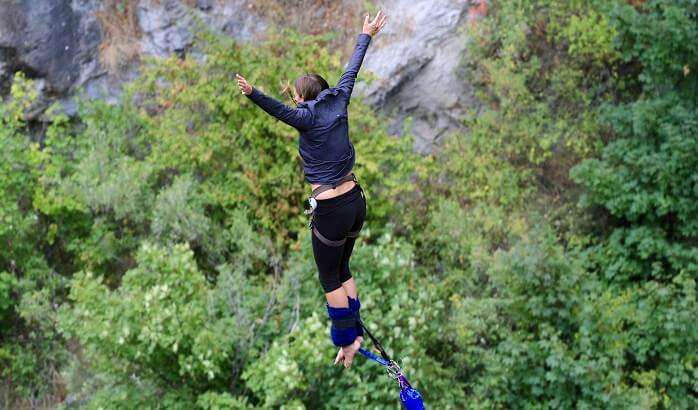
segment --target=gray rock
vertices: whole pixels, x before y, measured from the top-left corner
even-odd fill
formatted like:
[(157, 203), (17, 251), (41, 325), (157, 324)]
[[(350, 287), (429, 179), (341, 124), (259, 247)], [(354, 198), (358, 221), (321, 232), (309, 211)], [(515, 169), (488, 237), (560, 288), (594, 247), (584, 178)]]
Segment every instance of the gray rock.
[(226, 1), (212, 9), (210, 14), (207, 15), (206, 20), (213, 27), (239, 41), (249, 42), (257, 40), (265, 32), (270, 24), (262, 18), (252, 13), (247, 10), (248, 1), (244, 0), (231, 0)]
[[(364, 67), (378, 78), (373, 82), (358, 81), (356, 90), (362, 94), (367, 102), (385, 111), (392, 119), (389, 130), (400, 135), (405, 131), (415, 135), (415, 149), (419, 152), (429, 152), (445, 133), (462, 128), (461, 119), (466, 108), (477, 104), (472, 88), (465, 76), (460, 62), (467, 53), (467, 36), (461, 31), (468, 18), (469, 2), (460, 0), (388, 0), (383, 2), (383, 9), (388, 15), (388, 22), (383, 31), (374, 38), (365, 59)], [(412, 129), (404, 130), (408, 116), (412, 118)]]
[(213, 0), (197, 0), (196, 3), (196, 7), (201, 10), (204, 11), (208, 11), (212, 9), (213, 7)]
[(191, 9), (180, 0), (143, 0), (139, 3), (138, 12), (139, 22), (144, 33), (141, 43), (142, 50), (145, 54), (163, 57), (168, 56), (173, 53), (182, 54), (187, 53), (193, 43), (193, 33), (196, 28), (198, 18), (207, 27), (225, 34), (240, 41), (251, 41), (266, 30), (268, 24), (259, 17), (247, 11), (248, 1), (244, 0), (215, 1), (211, 0), (203, 1), (197, 1), (195, 9)]
[(180, 1), (174, 0), (146, 0), (139, 2), (137, 9), (138, 20), (143, 34), (140, 44), (143, 53), (160, 57), (166, 57), (174, 53), (183, 53), (192, 45), (193, 37), (190, 31), (191, 23), (191, 16), (190, 9)]
[(94, 60), (100, 39), (99, 27), (91, 22), (82, 20), (82, 14), (73, 9), (71, 0), (5, 0), (0, 15), (0, 48), (4, 49), (2, 65), (5, 76), (22, 69), (29, 77), (46, 78), (46, 92), (54, 94), (62, 94), (68, 92), (73, 85), (89, 76), (82, 75), (85, 63), (90, 68), (90, 62)]
[[(68, 94), (77, 86), (83, 84), (98, 73), (97, 57), (98, 47), (101, 40), (101, 31), (96, 19), (86, 14), (70, 0), (5, 0), (0, 11), (0, 79), (4, 87), (0, 85), (0, 93), (6, 93), (9, 81), (15, 72), (24, 71), (28, 77), (40, 80), (40, 97), (36, 105), (28, 115), (28, 119), (35, 119), (45, 110), (55, 97), (60, 97)], [(74, 3), (86, 3), (78, 1)]]

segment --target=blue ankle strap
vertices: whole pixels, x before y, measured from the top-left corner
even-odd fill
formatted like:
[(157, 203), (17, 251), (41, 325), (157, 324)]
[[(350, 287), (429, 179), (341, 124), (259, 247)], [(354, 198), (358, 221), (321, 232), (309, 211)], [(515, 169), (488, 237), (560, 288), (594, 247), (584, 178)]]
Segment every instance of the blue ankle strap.
[(331, 338), (335, 346), (347, 346), (352, 344), (357, 336), (356, 325), (356, 321), (354, 314), (350, 308), (338, 308), (327, 305), (326, 304), (328, 315), (332, 322), (330, 332)]
[(364, 332), (361, 324), (360, 313), (359, 313), (361, 305), (358, 297), (355, 299), (348, 296), (348, 301), (349, 307), (353, 312), (356, 319), (356, 328), (357, 336), (363, 336)]

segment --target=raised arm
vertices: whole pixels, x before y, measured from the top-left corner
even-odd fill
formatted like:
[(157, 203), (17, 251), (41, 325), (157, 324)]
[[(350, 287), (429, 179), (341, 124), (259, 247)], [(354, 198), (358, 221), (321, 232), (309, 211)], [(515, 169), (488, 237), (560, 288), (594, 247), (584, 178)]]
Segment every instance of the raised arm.
[(310, 127), (312, 122), (312, 114), (309, 109), (301, 108), (292, 108), (252, 87), (252, 92), (246, 96), (269, 114), (289, 125), (300, 130), (305, 129)]
[(359, 34), (357, 43), (345, 71), (340, 78), (336, 87), (346, 92), (347, 96), (351, 96), (355, 82), (366, 52), (371, 40), (371, 35), (364, 33)]
[(385, 24), (386, 18), (385, 14), (381, 10), (377, 14), (373, 21), (369, 22), (369, 15), (366, 14), (363, 25), (363, 30), (359, 37), (354, 51), (345, 71), (341, 77), (337, 84), (337, 88), (341, 89), (346, 92), (347, 96), (351, 96), (355, 82), (357, 76), (362, 63), (369, 44), (370, 44), (372, 37), (376, 35), (382, 28)]

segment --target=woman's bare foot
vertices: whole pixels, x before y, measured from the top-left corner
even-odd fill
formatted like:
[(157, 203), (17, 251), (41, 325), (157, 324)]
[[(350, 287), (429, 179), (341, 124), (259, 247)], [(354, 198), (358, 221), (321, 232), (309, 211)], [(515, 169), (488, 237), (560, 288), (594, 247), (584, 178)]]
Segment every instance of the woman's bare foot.
[(363, 340), (363, 336), (357, 336), (353, 344), (346, 346), (340, 348), (334, 363), (335, 365), (340, 362), (344, 363), (345, 368), (350, 368), (354, 357), (356, 353), (359, 349)]

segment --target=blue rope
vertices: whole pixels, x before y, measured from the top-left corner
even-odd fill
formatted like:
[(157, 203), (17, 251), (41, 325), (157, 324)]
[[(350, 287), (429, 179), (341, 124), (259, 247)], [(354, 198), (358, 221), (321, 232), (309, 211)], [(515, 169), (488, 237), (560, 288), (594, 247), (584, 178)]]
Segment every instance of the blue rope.
[(371, 360), (375, 361), (380, 364), (387, 367), (390, 363), (386, 360), (369, 351), (364, 349), (365, 348), (361, 348), (360, 347), (359, 352), (367, 358)]

